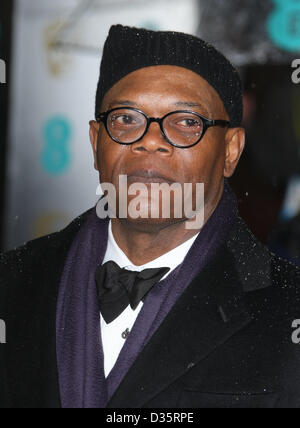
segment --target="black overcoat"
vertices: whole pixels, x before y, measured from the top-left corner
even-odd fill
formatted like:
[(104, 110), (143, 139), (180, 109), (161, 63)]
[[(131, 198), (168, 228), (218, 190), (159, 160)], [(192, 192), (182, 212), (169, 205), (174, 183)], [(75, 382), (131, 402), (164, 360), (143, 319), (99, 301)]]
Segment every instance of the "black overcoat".
[[(293, 322), (300, 319), (300, 272), (297, 268), (273, 255), (251, 234), (243, 221), (239, 220), (238, 224), (233, 228), (225, 245), (219, 249), (217, 255), (184, 292), (153, 337), (140, 354), (108, 404), (108, 408), (295, 408), (300, 407), (300, 347)], [(0, 408), (59, 408), (61, 404), (59, 389), (56, 350), (56, 309), (60, 280), (68, 250), (75, 236), (87, 217), (87, 212), (76, 219), (64, 230), (30, 242), (18, 249), (0, 255), (0, 318), (6, 322), (7, 344), (0, 344)]]

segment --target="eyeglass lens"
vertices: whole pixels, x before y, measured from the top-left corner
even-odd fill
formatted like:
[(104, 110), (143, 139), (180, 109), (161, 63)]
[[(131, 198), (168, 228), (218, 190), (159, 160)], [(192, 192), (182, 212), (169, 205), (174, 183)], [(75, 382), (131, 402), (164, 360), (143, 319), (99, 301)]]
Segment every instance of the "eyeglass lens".
[[(164, 118), (163, 125), (163, 129), (166, 136), (170, 142), (176, 145), (186, 147), (195, 144), (200, 138), (203, 132), (203, 123), (200, 117), (192, 113), (175, 112)], [(139, 140), (144, 134), (147, 128), (147, 119), (143, 114), (137, 111), (123, 108), (123, 109), (115, 110), (108, 115), (107, 122), (108, 131), (112, 137), (121, 143), (129, 144)]]

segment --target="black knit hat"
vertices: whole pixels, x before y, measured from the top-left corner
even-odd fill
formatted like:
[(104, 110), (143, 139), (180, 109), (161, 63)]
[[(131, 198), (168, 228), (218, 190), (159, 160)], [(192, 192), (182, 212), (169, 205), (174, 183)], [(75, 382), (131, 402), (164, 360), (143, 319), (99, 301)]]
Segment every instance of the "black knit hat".
[(194, 71), (207, 81), (217, 92), (223, 102), (230, 119), (231, 127), (240, 127), (243, 113), (242, 92), (242, 84), (238, 72), (225, 57), (212, 46), (199, 38), (186, 34), (175, 32), (159, 32), (116, 25), (111, 27), (109, 34), (104, 47), (96, 98), (96, 116), (100, 113), (101, 104), (106, 92), (114, 86), (117, 82), (130, 73), (141, 68), (158, 65), (169, 65), (180, 66)]

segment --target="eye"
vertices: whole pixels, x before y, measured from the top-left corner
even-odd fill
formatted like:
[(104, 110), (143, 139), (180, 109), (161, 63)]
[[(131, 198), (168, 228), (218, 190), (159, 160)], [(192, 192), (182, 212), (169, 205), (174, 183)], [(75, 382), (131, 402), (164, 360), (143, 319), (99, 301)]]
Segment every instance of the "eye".
[(184, 119), (176, 123), (179, 125), (183, 127), (190, 128), (197, 128), (201, 127), (201, 122), (199, 120), (195, 119), (187, 118), (189, 119)]
[(117, 114), (111, 117), (111, 122), (113, 125), (120, 126), (128, 126), (136, 124), (135, 118), (133, 116), (126, 114)]

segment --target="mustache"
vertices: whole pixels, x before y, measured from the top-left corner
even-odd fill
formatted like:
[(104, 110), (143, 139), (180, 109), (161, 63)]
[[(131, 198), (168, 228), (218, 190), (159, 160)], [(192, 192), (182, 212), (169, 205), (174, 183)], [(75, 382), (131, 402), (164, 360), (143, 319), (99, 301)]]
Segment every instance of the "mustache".
[(130, 181), (139, 179), (142, 181), (147, 181), (151, 182), (151, 180), (153, 180), (152, 182), (164, 182), (169, 183), (171, 184), (177, 182), (173, 178), (169, 176), (164, 172), (160, 171), (161, 170), (151, 168), (151, 169), (144, 168), (140, 168), (126, 173), (127, 176)]

